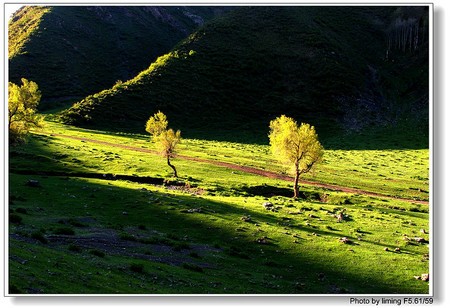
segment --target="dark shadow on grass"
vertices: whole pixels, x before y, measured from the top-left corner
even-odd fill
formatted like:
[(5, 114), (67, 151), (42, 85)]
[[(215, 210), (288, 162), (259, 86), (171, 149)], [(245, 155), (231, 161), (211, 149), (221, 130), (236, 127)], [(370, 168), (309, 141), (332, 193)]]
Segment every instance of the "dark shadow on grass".
[[(215, 264), (236, 279), (232, 278), (222, 281), (230, 292), (252, 293), (252, 286), (243, 287), (241, 275), (246, 272), (251, 278), (253, 274), (262, 275), (283, 275), (283, 281), (293, 288), (279, 289), (270, 284), (258, 287), (258, 292), (269, 293), (327, 293), (330, 285), (336, 285), (356, 293), (392, 293), (401, 292), (408, 293), (408, 289), (402, 290), (392, 287), (389, 282), (377, 280), (375, 276), (370, 283), (359, 277), (358, 273), (337, 268), (327, 262), (325, 254), (312, 258), (300, 254), (280, 253), (280, 247), (271, 235), (258, 235), (251, 232), (243, 234), (227, 227), (229, 222), (239, 221), (242, 215), (250, 215), (254, 223), (258, 223), (263, 229), (267, 225), (274, 225), (280, 220), (277, 216), (270, 213), (261, 212), (227, 203), (211, 201), (201, 197), (194, 197), (187, 195), (173, 195), (169, 192), (143, 191), (139, 189), (127, 189), (109, 185), (95, 184), (76, 178), (70, 178), (68, 184), (74, 189), (79, 187), (76, 203), (86, 203), (91, 199), (90, 194), (95, 191), (95, 201), (89, 204), (89, 215), (94, 218), (99, 225), (118, 227), (146, 225), (159, 232), (166, 234), (176, 234), (180, 237), (187, 236), (191, 242), (204, 244), (212, 246), (218, 243), (223, 251), (221, 255), (222, 264)], [(41, 178), (42, 188), (47, 193), (46, 198), (54, 202), (46, 204), (46, 200), (40, 200), (47, 216), (51, 219), (62, 214), (61, 210), (64, 200), (58, 199), (60, 181), (58, 177)], [(347, 235), (334, 232), (330, 232), (297, 226), (292, 228), (310, 233), (314, 232), (323, 236), (342, 237)], [(76, 219), (80, 214), (78, 207), (65, 204), (63, 217)], [(296, 277), (304, 277), (310, 286), (304, 290), (295, 290)], [(184, 213), (181, 209), (202, 208), (200, 212)], [(278, 267), (273, 268), (263, 265), (275, 259)], [(327, 281), (317, 281), (317, 273), (324, 273)], [(214, 269), (210, 269), (210, 273), (219, 279)], [(181, 269), (177, 266), (173, 271), (174, 276)], [(19, 203), (23, 207), (27, 207), (27, 201)], [(222, 219), (216, 224), (211, 218)], [(59, 277), (52, 277), (56, 284)], [(202, 274), (208, 276), (208, 268)], [(122, 212), (127, 210), (127, 215), (123, 217)], [(156, 201), (148, 203), (149, 197)], [(174, 290), (176, 294), (184, 290)], [(262, 248), (265, 254), (260, 254)], [(346, 282), (341, 282), (344, 276)], [(51, 270), (51, 263), (47, 269)], [(40, 201), (33, 199), (34, 203)], [(203, 293), (201, 289), (197, 293)]]
[[(293, 188), (288, 188), (264, 184), (262, 185), (256, 185), (254, 186), (242, 185), (235, 189), (240, 192), (243, 192), (252, 196), (273, 197), (279, 196), (284, 197), (292, 198), (292, 200), (296, 200), (293, 197)], [(306, 200), (318, 204), (322, 203), (320, 194), (318, 192), (312, 191), (306, 189), (302, 189), (299, 194), (298, 200)]]
[(20, 170), (10, 169), (10, 173), (25, 175), (55, 176), (64, 177), (68, 177), (89, 178), (107, 180), (109, 181), (124, 180), (137, 183), (146, 184), (162, 185), (169, 184), (172, 186), (183, 186), (186, 185), (182, 182), (172, 181), (168, 182), (163, 178), (144, 176), (143, 177), (130, 175), (110, 174), (104, 174), (88, 172), (71, 172), (49, 171), (25, 170)]
[(255, 196), (271, 197), (276, 196), (292, 197), (293, 195), (293, 190), (291, 189), (279, 187), (268, 185), (258, 185), (254, 186), (244, 186), (240, 187), (240, 190), (248, 194)]

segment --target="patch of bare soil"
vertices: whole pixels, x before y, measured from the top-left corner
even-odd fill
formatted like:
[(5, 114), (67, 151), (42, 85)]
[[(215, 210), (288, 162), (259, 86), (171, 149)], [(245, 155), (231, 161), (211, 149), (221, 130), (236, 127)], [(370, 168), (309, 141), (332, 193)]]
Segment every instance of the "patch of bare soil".
[[(45, 236), (48, 242), (46, 245), (50, 247), (59, 248), (70, 245), (78, 248), (82, 251), (99, 251), (105, 254), (105, 256), (112, 255), (128, 256), (129, 257), (163, 263), (176, 266), (180, 266), (186, 263), (195, 265), (202, 268), (214, 268), (215, 266), (204, 262), (199, 258), (195, 258), (191, 256), (201, 256), (211, 252), (216, 252), (220, 250), (206, 245), (188, 243), (187, 247), (177, 248), (169, 244), (157, 243), (147, 243), (139, 241), (138, 236), (133, 239), (122, 238), (116, 230), (106, 228), (92, 227), (87, 228), (83, 228), (83, 235), (58, 235), (54, 234)], [(39, 243), (36, 240), (16, 234), (10, 234), (11, 238), (31, 243)], [(159, 233), (155, 231), (146, 231), (145, 233), (151, 236)], [(142, 238), (144, 234), (141, 231), (139, 236)]]

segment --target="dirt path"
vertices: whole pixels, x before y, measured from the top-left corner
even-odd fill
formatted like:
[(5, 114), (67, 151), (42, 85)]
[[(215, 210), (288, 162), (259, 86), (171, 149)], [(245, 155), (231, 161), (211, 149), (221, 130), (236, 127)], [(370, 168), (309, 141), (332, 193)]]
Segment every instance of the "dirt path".
[[(224, 162), (207, 159), (193, 157), (181, 155), (177, 155), (177, 158), (192, 161), (206, 163), (252, 174), (256, 174), (262, 176), (274, 179), (278, 179), (291, 182), (293, 181), (293, 177), (251, 167), (245, 166)], [(371, 192), (355, 188), (351, 188), (342, 186), (304, 180), (300, 180), (300, 183), (317, 187), (349, 193), (359, 194), (381, 198), (385, 198), (414, 203), (428, 205), (429, 201), (423, 201), (397, 197)], [(157, 154), (157, 152), (153, 150), (118, 144), (87, 138), (54, 133), (49, 136), (55, 136), (77, 140), (114, 147), (145, 153)]]

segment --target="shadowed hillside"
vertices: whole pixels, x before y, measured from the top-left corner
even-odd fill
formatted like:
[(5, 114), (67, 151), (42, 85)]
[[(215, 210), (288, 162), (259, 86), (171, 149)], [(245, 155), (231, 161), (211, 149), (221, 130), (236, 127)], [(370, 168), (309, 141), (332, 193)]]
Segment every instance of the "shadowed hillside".
[(48, 7), (36, 6), (26, 6), (14, 14), (8, 24), (9, 32), (9, 74), (10, 80), (17, 83), (23, 77), (38, 83), (43, 93), (43, 101), (42, 108), (50, 108), (55, 106), (55, 101), (74, 101), (87, 95), (112, 86), (116, 81), (129, 79), (148, 66), (156, 57), (167, 52), (179, 41), (184, 38), (210, 18), (220, 14), (229, 8), (211, 7), (147, 7), (117, 6), (111, 7), (99, 6), (93, 7), (77, 6), (73, 7), (63, 6)]
[(143, 124), (149, 115), (160, 109), (167, 113), (180, 129), (205, 130), (216, 132), (233, 131), (240, 132), (265, 131), (269, 120), (283, 113), (318, 126), (319, 132), (328, 133), (343, 128), (347, 131), (358, 131), (370, 127), (395, 127), (406, 122), (422, 125), (422, 132), (428, 133), (428, 11), (423, 8), (365, 7), (242, 7), (220, 18), (212, 20), (179, 44), (169, 53), (158, 59), (147, 69), (129, 81), (85, 98), (63, 114), (64, 122), (81, 126), (143, 132)]

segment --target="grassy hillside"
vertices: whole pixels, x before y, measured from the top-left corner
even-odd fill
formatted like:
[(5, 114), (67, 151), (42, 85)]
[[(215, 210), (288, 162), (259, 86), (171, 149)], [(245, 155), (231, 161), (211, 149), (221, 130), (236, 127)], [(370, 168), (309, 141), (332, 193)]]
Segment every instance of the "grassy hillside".
[(112, 86), (116, 81), (129, 79), (145, 68), (158, 56), (167, 52), (178, 42), (207, 20), (224, 12), (226, 8), (202, 7), (146, 7), (118, 6), (114, 7), (58, 6), (51, 7), (27, 6), (15, 14), (8, 23), (9, 33), (8, 37), (9, 49), (9, 79), (16, 83), (23, 77), (37, 82), (43, 94), (41, 109), (55, 107), (55, 101), (74, 101), (87, 95)]
[[(159, 109), (166, 113), (176, 126), (185, 131), (215, 133), (216, 138), (230, 130), (236, 135), (265, 135), (268, 121), (281, 114), (289, 115), (317, 126), (319, 134), (335, 133), (337, 129), (356, 131), (369, 127), (391, 127), (407, 121), (419, 130), (420, 138), (428, 134), (428, 83), (427, 38), (422, 34), (415, 50), (396, 49), (388, 44), (390, 36), (398, 26), (394, 21), (405, 17), (392, 7), (243, 7), (208, 23), (179, 44), (169, 53), (157, 59), (148, 69), (143, 71), (133, 79), (83, 99), (62, 115), (66, 123), (82, 126), (119, 130), (143, 131), (143, 124), (148, 117)], [(427, 26), (422, 20), (427, 16), (424, 10), (416, 22), (422, 21), (421, 34)]]

